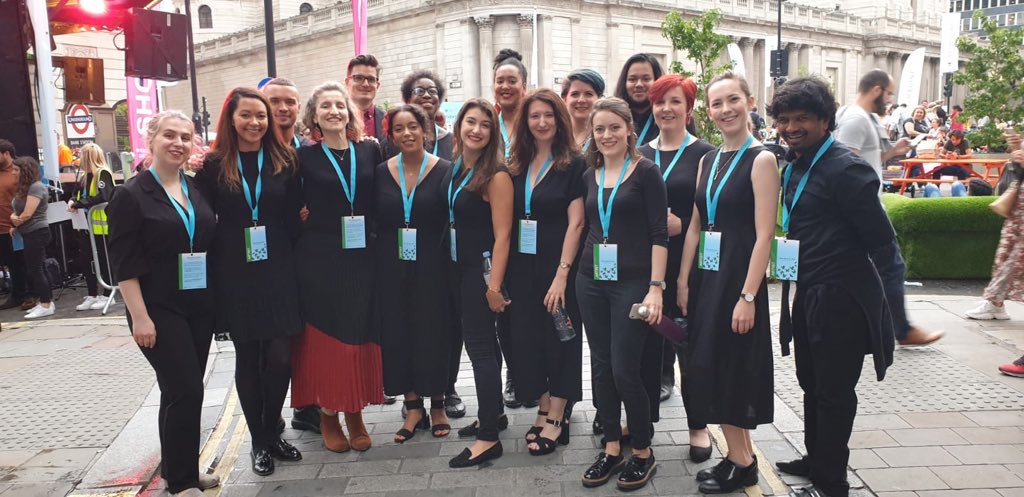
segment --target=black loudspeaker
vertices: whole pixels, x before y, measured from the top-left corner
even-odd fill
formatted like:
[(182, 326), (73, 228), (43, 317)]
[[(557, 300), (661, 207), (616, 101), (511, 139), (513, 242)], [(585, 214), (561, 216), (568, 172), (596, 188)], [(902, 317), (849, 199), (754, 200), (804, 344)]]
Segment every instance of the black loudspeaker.
[(187, 37), (188, 23), (185, 15), (142, 9), (133, 9), (125, 25), (126, 52), (125, 57), (126, 76), (167, 81), (175, 81), (187, 79)]
[(777, 78), (788, 75), (788, 50), (783, 49), (783, 50), (771, 50), (770, 69), (770, 75)]
[(53, 65), (64, 68), (64, 89), (66, 102), (102, 105), (106, 103), (104, 82), (103, 59), (68, 57), (63, 57)]
[(38, 145), (33, 108), (33, 96), (31, 90), (26, 54), (32, 37), (24, 2), (20, 1), (0, 1), (0, 75), (0, 95), (4, 95), (4, 104), (0, 106), (0, 137), (13, 143), (18, 154), (30, 156), (38, 159)]

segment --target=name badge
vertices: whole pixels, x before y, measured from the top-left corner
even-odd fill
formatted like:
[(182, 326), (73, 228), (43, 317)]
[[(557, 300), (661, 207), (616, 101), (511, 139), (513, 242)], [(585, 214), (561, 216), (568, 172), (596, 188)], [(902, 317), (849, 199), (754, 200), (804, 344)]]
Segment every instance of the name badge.
[(770, 277), (780, 280), (797, 281), (798, 277), (799, 255), (799, 241), (779, 237), (775, 237), (771, 243), (770, 262)]
[(595, 244), (594, 249), (594, 279), (600, 281), (617, 281), (618, 274), (617, 271), (618, 267), (617, 262), (617, 244)]
[(700, 235), (698, 258), (698, 268), (704, 270), (715, 271), (719, 270), (721, 250), (721, 232), (716, 232), (702, 231)]
[(417, 256), (416, 241), (416, 229), (412, 228), (400, 228), (398, 235), (398, 243), (399, 259), (406, 261), (415, 261)]
[(537, 254), (537, 221), (531, 220), (519, 220), (519, 236), (518, 238), (519, 252), (525, 254)]
[(207, 286), (207, 270), (206, 253), (185, 253), (179, 254), (178, 277), (180, 290), (205, 289)]
[(268, 246), (265, 226), (254, 226), (245, 229), (245, 235), (246, 257), (247, 262), (254, 262), (268, 260)]
[(450, 257), (452, 262), (457, 262), (456, 237), (456, 228), (450, 228)]
[(350, 216), (342, 218), (342, 249), (357, 249), (366, 248), (366, 228), (364, 216)]
[(12, 237), (12, 241), (13, 251), (22, 251), (24, 248), (24, 241), (19, 231), (15, 231)]

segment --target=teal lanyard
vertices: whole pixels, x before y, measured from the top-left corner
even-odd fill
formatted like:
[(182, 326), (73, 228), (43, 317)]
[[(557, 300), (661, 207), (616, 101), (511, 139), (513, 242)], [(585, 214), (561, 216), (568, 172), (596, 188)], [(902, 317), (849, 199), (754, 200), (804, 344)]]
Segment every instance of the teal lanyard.
[(350, 142), (349, 144), (350, 162), (350, 175), (352, 183), (350, 189), (348, 181), (345, 178), (337, 161), (332, 152), (325, 143), (321, 143), (322, 149), (330, 161), (343, 187), (344, 193), (350, 204), (353, 215), (355, 211), (354, 199), (355, 201), (357, 179), (356, 174), (356, 163), (355, 144)]
[(711, 192), (715, 173), (718, 169), (722, 152), (720, 148), (716, 155), (708, 177), (706, 188), (706, 199), (708, 215), (709, 229), (713, 229), (715, 223), (717, 207), (720, 196), (724, 186), (741, 159), (743, 155), (752, 143), (754, 139), (752, 134), (737, 152), (731, 163), (730, 167), (722, 178), (713, 196)]
[(403, 155), (401, 152), (397, 157), (398, 172), (404, 211), (404, 219), (407, 229), (410, 223), (412, 207), (417, 187), (423, 178), (424, 172), (428, 163), (429, 156), (425, 154), (418, 174), (416, 183), (407, 196), (403, 160)]
[(447, 195), (448, 201), (450, 226), (454, 226), (455, 222), (454, 209), (455, 202), (459, 194), (468, 183), (475, 170), (471, 168), (453, 194), (452, 189), (452, 184), (459, 173), (461, 172), (462, 158), (460, 157), (456, 162), (453, 169), (453, 181), (449, 182)]
[(503, 116), (500, 112), (499, 117), (500, 128), (504, 142), (505, 152), (505, 158), (507, 159), (510, 154), (511, 144)]
[(301, 146), (301, 142), (300, 140), (297, 136), (293, 136), (293, 145), (296, 150), (300, 148)]
[[(681, 147), (676, 153), (666, 169), (663, 171), (663, 180), (666, 181), (683, 153), (691, 141), (692, 135), (688, 134)], [(660, 150), (655, 149), (655, 159), (656, 165), (661, 166), (661, 157)]]
[(250, 189), (244, 174), (240, 153), (237, 153), (237, 165), (245, 199), (251, 211), (253, 224), (254, 226), (258, 224), (259, 210), (259, 202), (262, 190), (262, 173), (264, 162), (264, 151), (262, 146), (259, 151), (257, 163), (257, 176), (254, 193), (255, 201), (250, 193)]
[(438, 146), (440, 139), (440, 133), (442, 129), (441, 127), (435, 124), (435, 142), (434, 142), (432, 155), (437, 156), (438, 150)]
[[(186, 207), (187, 211), (182, 208), (169, 192), (164, 188), (164, 192), (182, 220), (184, 224), (189, 240), (190, 252), (194, 252), (194, 238), (196, 227), (196, 223), (195, 214), (184, 173), (179, 171), (181, 187), (182, 191), (187, 203)], [(160, 178), (153, 167), (149, 167), (149, 171), (163, 188), (162, 182)]]
[[(794, 193), (791, 205), (788, 208), (783, 200), (782, 226), (784, 235), (788, 235), (791, 213), (795, 207), (807, 183), (813, 168), (826, 151), (830, 148), (834, 141), (834, 137), (830, 135), (823, 145), (819, 148), (806, 172), (802, 177)], [(782, 191), (784, 196), (789, 184), (792, 174), (793, 162), (787, 164)]]
[(529, 219), (531, 214), (531, 205), (534, 183), (539, 183), (539, 182), (551, 165), (553, 161), (553, 157), (550, 154), (535, 177), (531, 179), (532, 163), (528, 168), (526, 177), (525, 196), (525, 214), (527, 219)]
[(606, 167), (601, 167), (600, 178), (600, 183), (597, 196), (598, 206), (598, 211), (603, 233), (604, 243), (608, 241), (614, 199), (627, 171), (633, 157), (627, 157), (623, 165), (617, 180), (608, 199), (607, 211), (605, 208), (603, 195)]
[(588, 139), (585, 143), (582, 149), (582, 152), (585, 153), (587, 152), (591, 144), (592, 140), (590, 139)]
[(652, 113), (649, 117), (639, 137), (637, 142), (638, 146), (644, 144), (644, 140), (653, 122), (653, 109)]

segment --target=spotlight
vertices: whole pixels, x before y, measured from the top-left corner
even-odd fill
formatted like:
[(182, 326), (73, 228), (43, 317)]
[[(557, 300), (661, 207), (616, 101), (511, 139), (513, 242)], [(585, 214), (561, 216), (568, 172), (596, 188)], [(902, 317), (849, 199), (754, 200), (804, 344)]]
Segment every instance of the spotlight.
[(80, 0), (79, 5), (82, 10), (88, 13), (96, 15), (101, 15), (107, 13), (107, 6), (105, 0)]

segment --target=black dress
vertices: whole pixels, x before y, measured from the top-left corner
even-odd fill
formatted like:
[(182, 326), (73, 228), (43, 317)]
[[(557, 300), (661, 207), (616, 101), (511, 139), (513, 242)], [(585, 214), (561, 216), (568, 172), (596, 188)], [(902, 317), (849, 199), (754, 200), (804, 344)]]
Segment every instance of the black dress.
[[(301, 309), (306, 327), (295, 347), (292, 387), (292, 404), (296, 407), (316, 405), (336, 411), (357, 412), (368, 404), (384, 402), (379, 331), (372, 323), (372, 290), (375, 285), (373, 219), (374, 169), (382, 160), (380, 148), (373, 140), (354, 144), (357, 164), (355, 182), (351, 176), (349, 150), (331, 150), (350, 188), (355, 187), (354, 208), (347, 199), (337, 173), (320, 145), (304, 146), (299, 151), (303, 198), (309, 213), (295, 250)], [(364, 216), (366, 227), (366, 248), (342, 249), (342, 217)]]
[(525, 219), (525, 191), (528, 169), (513, 178), (515, 193), (512, 243), (507, 281), (510, 295), (515, 304), (508, 308), (511, 330), (511, 349), (516, 365), (513, 371), (517, 396), (524, 399), (536, 399), (545, 393), (574, 402), (582, 399), (582, 321), (576, 296), (575, 281), (578, 267), (576, 263), (582, 244), (569, 262), (573, 264), (566, 279), (565, 308), (577, 332), (576, 338), (566, 342), (559, 342), (552, 318), (543, 302), (558, 269), (569, 220), (567, 210), (571, 202), (584, 196), (586, 191), (582, 176), (587, 167), (582, 157), (575, 157), (564, 172), (552, 167), (532, 190), (530, 220), (537, 221), (536, 254), (525, 254), (520, 252), (516, 242), (519, 238), (520, 220)]
[[(742, 291), (756, 237), (754, 214), (755, 201), (751, 180), (751, 173), (755, 157), (765, 149), (762, 145), (747, 149), (722, 190), (717, 208), (715, 231), (721, 233), (721, 263), (718, 271), (700, 270), (694, 264), (693, 279), (689, 282), (690, 293), (700, 299), (700, 306), (689, 305), (688, 387), (693, 401), (689, 407), (700, 413), (698, 418), (710, 424), (726, 424), (753, 430), (760, 424), (772, 423), (773, 417), (773, 365), (767, 283), (764, 279), (756, 292), (754, 326), (747, 334), (737, 334), (732, 331), (732, 316)], [(705, 192), (716, 152), (709, 152), (703, 159), (703, 170), (697, 186), (695, 207), (699, 210), (703, 231), (708, 230), (708, 212)], [(736, 154), (723, 151), (712, 189), (713, 194)]]
[[(246, 261), (245, 229), (253, 226), (251, 211), (240, 186), (232, 189), (218, 180), (221, 168), (221, 159), (209, 155), (202, 168), (194, 177), (217, 215), (218, 229), (210, 254), (210, 266), (218, 304), (217, 331), (230, 333), (232, 340), (264, 340), (295, 335), (302, 331), (293, 247), (300, 230), (299, 210), (302, 206), (298, 178), (290, 173), (274, 174), (274, 166), (267, 155), (263, 166), (258, 225), (265, 227), (268, 246), (268, 259), (251, 263)], [(242, 152), (241, 156), (243, 172), (253, 200), (257, 176), (258, 152)]]
[(391, 173), (386, 161), (376, 166), (374, 204), (378, 248), (375, 252), (377, 277), (375, 318), (380, 322), (385, 392), (391, 396), (414, 392), (423, 397), (443, 395), (450, 384), (448, 368), (453, 338), (449, 295), (448, 252), (444, 243), (448, 226), (445, 177), (451, 174), (451, 162), (441, 159), (427, 172), (415, 190), (409, 227), (416, 229), (416, 261), (400, 260), (398, 250), (398, 229), (405, 228), (403, 200), (399, 184)]

